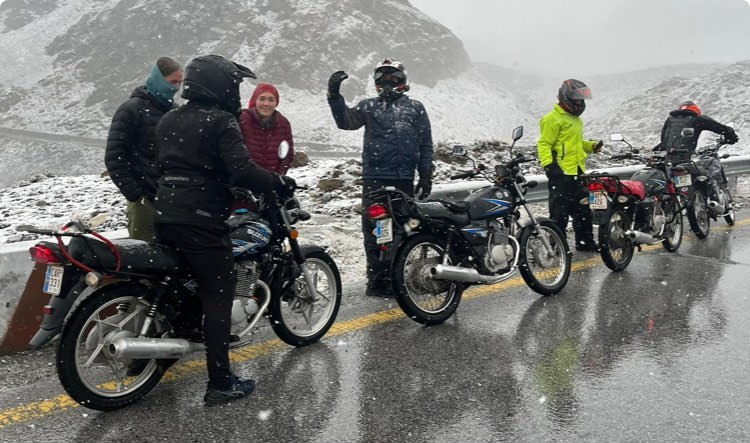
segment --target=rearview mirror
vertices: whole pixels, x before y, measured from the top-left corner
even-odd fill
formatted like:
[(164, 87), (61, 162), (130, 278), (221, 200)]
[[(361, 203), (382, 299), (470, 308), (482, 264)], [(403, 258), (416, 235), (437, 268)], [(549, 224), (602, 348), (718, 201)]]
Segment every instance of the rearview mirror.
[(624, 138), (622, 134), (618, 133), (612, 133), (614, 134), (610, 134), (610, 140), (613, 141), (624, 141)]
[(514, 142), (521, 138), (523, 135), (523, 126), (519, 126), (515, 128), (512, 133), (512, 138)]
[(283, 159), (286, 158), (289, 153), (290, 149), (290, 147), (289, 143), (285, 140), (283, 140), (279, 145), (277, 154), (279, 159)]
[(467, 152), (466, 147), (462, 145), (454, 145), (451, 154), (453, 156), (459, 157), (463, 157), (466, 156)]

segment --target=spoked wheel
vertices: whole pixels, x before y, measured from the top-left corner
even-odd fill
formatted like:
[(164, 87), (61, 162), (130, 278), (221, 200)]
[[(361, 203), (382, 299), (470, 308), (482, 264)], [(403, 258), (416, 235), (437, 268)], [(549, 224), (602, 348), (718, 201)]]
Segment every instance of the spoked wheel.
[(675, 207), (676, 202), (673, 200), (665, 201), (665, 217), (667, 218), (667, 222), (664, 228), (664, 240), (662, 244), (665, 249), (670, 252), (676, 252), (679, 248), (681, 244), (684, 232), (683, 220), (682, 215), (678, 208)]
[(140, 297), (147, 295), (143, 287), (112, 287), (91, 295), (76, 309), (63, 329), (57, 352), (57, 371), (63, 387), (74, 400), (88, 408), (104, 411), (118, 409), (133, 403), (143, 397), (157, 385), (165, 370), (174, 360), (126, 360), (116, 359), (112, 353), (110, 344), (120, 338), (137, 337), (150, 305)]
[(733, 199), (729, 190), (724, 186), (722, 186), (719, 192), (722, 193), (721, 200), (725, 205), (725, 212), (723, 215), (724, 220), (729, 226), (733, 226), (736, 222), (736, 218), (733, 203)]
[(555, 223), (549, 220), (540, 220), (539, 229), (535, 230), (533, 226), (528, 227), (521, 233), (520, 248), (520, 272), (524, 280), (531, 289), (543, 295), (549, 295), (556, 294), (564, 288), (568, 280), (571, 269), (571, 256), (568, 244), (563, 233)]
[[(406, 315), (415, 321), (427, 325), (432, 325), (441, 323), (448, 319), (454, 313), (458, 306), (465, 286), (457, 282), (434, 279), (430, 271), (433, 266), (443, 263), (443, 258), (445, 254), (445, 241), (433, 235), (419, 234), (408, 239), (398, 252), (393, 265), (393, 287), (397, 302)], [(453, 263), (449, 256), (448, 264)]]
[(603, 261), (607, 267), (614, 271), (622, 271), (627, 267), (633, 258), (635, 246), (630, 239), (625, 234), (630, 224), (630, 217), (623, 206), (613, 207), (609, 220), (600, 226), (598, 236), (601, 250), (600, 253)]
[(707, 237), (709, 233), (710, 225), (709, 215), (705, 193), (699, 189), (696, 188), (692, 204), (688, 206), (687, 211), (688, 219), (691, 229), (700, 240)]
[(338, 269), (334, 261), (326, 252), (317, 249), (303, 252), (305, 256), (304, 264), (310, 275), (311, 281), (315, 288), (310, 287), (304, 273), (300, 274), (293, 283), (292, 291), (283, 296), (273, 296), (269, 307), (271, 324), (274, 331), (281, 340), (293, 346), (304, 346), (315, 342), (325, 335), (335, 321), (341, 302), (341, 277)]

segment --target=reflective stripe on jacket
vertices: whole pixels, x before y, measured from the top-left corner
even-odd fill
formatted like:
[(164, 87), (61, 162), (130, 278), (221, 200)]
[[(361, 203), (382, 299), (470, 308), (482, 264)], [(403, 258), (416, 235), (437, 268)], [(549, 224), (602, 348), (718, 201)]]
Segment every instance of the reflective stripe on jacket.
[(593, 151), (595, 141), (583, 139), (583, 123), (580, 118), (566, 112), (559, 104), (555, 104), (554, 109), (540, 120), (540, 137), (537, 143), (538, 155), (543, 168), (555, 161), (566, 175), (578, 175), (580, 171), (586, 172), (586, 159)]

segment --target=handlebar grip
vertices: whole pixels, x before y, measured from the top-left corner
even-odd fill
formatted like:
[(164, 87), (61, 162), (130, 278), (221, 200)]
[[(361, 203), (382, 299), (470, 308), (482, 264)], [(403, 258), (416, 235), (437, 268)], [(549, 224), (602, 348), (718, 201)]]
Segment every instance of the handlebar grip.
[(471, 177), (475, 175), (474, 172), (473, 172), (469, 171), (471, 172), (466, 172), (450, 176), (450, 179), (453, 180), (462, 179)]

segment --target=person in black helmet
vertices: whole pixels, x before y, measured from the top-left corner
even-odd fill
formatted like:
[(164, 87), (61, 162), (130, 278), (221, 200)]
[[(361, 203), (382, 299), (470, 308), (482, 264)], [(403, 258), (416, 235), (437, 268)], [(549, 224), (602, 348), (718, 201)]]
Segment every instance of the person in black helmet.
[(602, 140), (588, 140), (583, 138), (583, 123), (580, 117), (586, 106), (585, 100), (591, 99), (591, 90), (583, 81), (568, 79), (563, 82), (558, 92), (558, 101), (553, 110), (540, 120), (540, 136), (537, 145), (540, 162), (548, 178), (549, 211), (551, 218), (565, 233), (569, 218), (572, 218), (576, 251), (597, 251), (598, 247), (593, 238), (592, 216), (588, 203), (588, 192), (580, 177), (586, 171), (586, 160), (589, 154), (599, 152), (604, 144)]
[(231, 311), (235, 287), (231, 241), (226, 223), (234, 199), (229, 186), (241, 186), (256, 192), (278, 191), (285, 193), (293, 192), (295, 183), (293, 179), (270, 172), (256, 165), (250, 158), (244, 145), (237, 117), (241, 110), (239, 87), (244, 78), (256, 78), (249, 69), (217, 55), (195, 57), (186, 67), (182, 97), (188, 100), (187, 104), (164, 115), (157, 126), (158, 159), (162, 174), (159, 179), (155, 202), (155, 223), (158, 242), (174, 247), (184, 256), (198, 284), (203, 312), (203, 337), (205, 341), (209, 381), (204, 399), (205, 405), (214, 405), (245, 397), (254, 391), (254, 380), (239, 378), (231, 372), (228, 351), (230, 337)]
[[(678, 164), (688, 162), (695, 151), (699, 137), (702, 131), (707, 130), (722, 135), (728, 144), (733, 144), (738, 141), (738, 137), (733, 128), (722, 124), (711, 118), (702, 114), (701, 108), (694, 101), (684, 101), (679, 105), (678, 109), (671, 111), (662, 128), (660, 143), (653, 149), (666, 151), (667, 158), (674, 164)], [(694, 128), (694, 133), (690, 136), (683, 136), (681, 131), (685, 128)], [(671, 152), (676, 149), (685, 150), (685, 152)]]
[[(427, 198), (432, 190), (433, 150), (430, 121), (422, 103), (409, 97), (405, 94), (409, 89), (406, 72), (401, 62), (388, 58), (376, 66), (373, 76), (378, 97), (362, 100), (353, 108), (348, 107), (340, 93), (340, 85), (348, 76), (343, 70), (331, 74), (328, 85), (328, 102), (338, 128), (348, 130), (355, 130), (365, 126), (362, 159), (363, 174), (362, 227), (367, 265), (367, 295), (389, 297), (391, 293), (388, 271), (378, 259), (379, 253), (373, 231), (373, 227), (364, 210), (370, 203), (363, 197), (369, 192), (385, 186), (393, 186), (411, 196), (417, 195), (421, 199)], [(416, 188), (414, 184), (415, 171), (419, 174)]]

